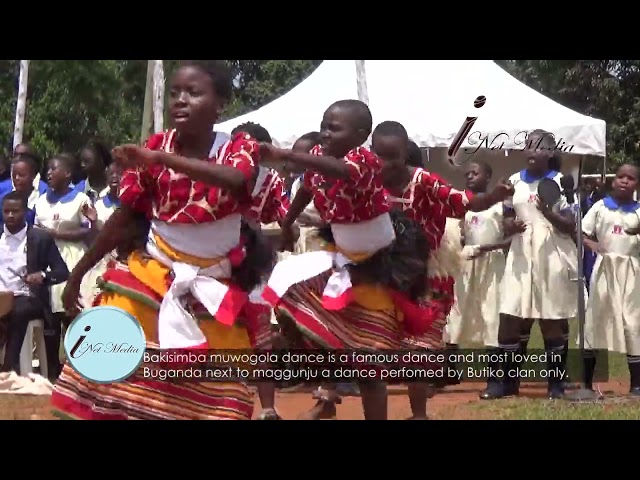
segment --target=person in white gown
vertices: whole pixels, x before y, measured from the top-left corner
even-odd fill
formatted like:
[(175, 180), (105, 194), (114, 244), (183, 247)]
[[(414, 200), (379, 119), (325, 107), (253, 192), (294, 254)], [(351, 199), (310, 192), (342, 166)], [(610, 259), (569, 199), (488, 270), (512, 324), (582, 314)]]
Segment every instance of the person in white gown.
[[(499, 347), (504, 356), (490, 368), (503, 374), (502, 378), (494, 378), (480, 395), (480, 399), (495, 399), (519, 394), (520, 366), (513, 355), (521, 349), (520, 336), (534, 321), (538, 321), (545, 341), (547, 362), (548, 380), (547, 392), (550, 399), (560, 398), (564, 395), (565, 353), (565, 340), (568, 330), (568, 319), (576, 317), (577, 311), (576, 287), (572, 279), (577, 278), (577, 248), (573, 238), (575, 231), (575, 220), (569, 204), (562, 195), (552, 207), (545, 205), (538, 195), (538, 187), (543, 178), (548, 178), (560, 185), (561, 173), (552, 169), (550, 165), (556, 162), (556, 143), (553, 134), (537, 129), (529, 134), (525, 150), (529, 167), (509, 177), (515, 189), (513, 197), (505, 201), (505, 229), (509, 235), (514, 232), (500, 289), (500, 323), (498, 335)], [(539, 369), (543, 366), (528, 366)]]
[[(481, 345), (493, 350), (498, 347), (498, 331), (500, 314), (499, 293), (500, 285), (504, 272), (506, 260), (506, 251), (511, 240), (505, 239), (503, 225), (503, 204), (499, 203), (486, 210), (479, 212), (467, 212), (464, 219), (459, 222), (464, 246), (462, 253), (462, 270), (455, 283), (456, 308), (452, 309), (447, 326), (450, 337), (450, 343), (467, 346)], [(485, 193), (492, 175), (492, 169), (488, 164), (475, 162), (468, 165), (466, 172), (467, 188), (474, 193)]]
[[(87, 249), (86, 241), (90, 234), (90, 223), (85, 215), (90, 206), (90, 199), (83, 193), (70, 187), (72, 170), (70, 162), (64, 157), (55, 156), (48, 162), (48, 189), (46, 193), (38, 198), (35, 204), (35, 228), (45, 229), (54, 239), (67, 268), (71, 271), (82, 257)], [(48, 350), (53, 351), (59, 350), (63, 324), (67, 325), (70, 321), (66, 314), (62, 301), (62, 293), (67, 282), (51, 286), (51, 305), (55, 323), (52, 329), (45, 331), (45, 340), (49, 342)], [(84, 280), (80, 291), (85, 304), (92, 294), (91, 286)], [(61, 365), (49, 365), (50, 371), (57, 373), (61, 370)]]
[(584, 218), (582, 225), (585, 247), (597, 254), (592, 276), (585, 320), (585, 357), (584, 362), (585, 386), (592, 390), (596, 359), (596, 350), (606, 350), (626, 354), (630, 376), (630, 395), (640, 397), (640, 236), (640, 203), (634, 200), (633, 195), (638, 185), (640, 171), (636, 165), (625, 164), (619, 168), (613, 181), (611, 194), (595, 203)]
[[(120, 205), (119, 198), (119, 186), (122, 170), (117, 164), (112, 163), (105, 169), (108, 186), (107, 193), (99, 197), (91, 208), (88, 208), (85, 214), (91, 224), (92, 233), (91, 237), (95, 237), (107, 221)], [(116, 252), (114, 251), (106, 255), (90, 272), (85, 278), (85, 282), (90, 286), (91, 292), (85, 302), (86, 307), (93, 305), (94, 300), (100, 292), (98, 285), (98, 280), (105, 272), (110, 261), (115, 260)]]

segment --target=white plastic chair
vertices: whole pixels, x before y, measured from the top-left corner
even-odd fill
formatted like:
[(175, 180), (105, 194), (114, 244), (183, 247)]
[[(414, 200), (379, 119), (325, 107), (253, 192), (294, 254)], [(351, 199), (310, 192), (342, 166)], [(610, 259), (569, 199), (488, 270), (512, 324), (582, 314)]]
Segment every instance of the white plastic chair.
[(29, 322), (23, 343), (21, 348), (20, 357), (20, 376), (26, 376), (33, 371), (33, 355), (34, 351), (33, 346), (35, 340), (36, 346), (35, 351), (38, 357), (39, 362), (40, 374), (43, 378), (48, 378), (48, 370), (44, 332), (44, 321), (40, 319)]

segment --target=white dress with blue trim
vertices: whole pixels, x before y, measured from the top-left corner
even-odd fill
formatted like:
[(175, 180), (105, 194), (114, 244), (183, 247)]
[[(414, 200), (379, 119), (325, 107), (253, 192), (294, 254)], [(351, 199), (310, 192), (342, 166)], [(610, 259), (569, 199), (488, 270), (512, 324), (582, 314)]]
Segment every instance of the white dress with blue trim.
[[(577, 317), (577, 247), (571, 236), (561, 233), (546, 219), (538, 209), (536, 200), (540, 181), (545, 177), (553, 180), (560, 186), (561, 173), (551, 170), (541, 178), (533, 178), (524, 170), (509, 177), (515, 189), (514, 196), (504, 202), (505, 207), (514, 209), (517, 218), (525, 223), (527, 227), (525, 232), (513, 236), (506, 261), (505, 270), (500, 289), (500, 313), (528, 319), (570, 319)], [(570, 206), (562, 195), (551, 209), (556, 212), (569, 211)]]
[[(96, 296), (100, 293), (100, 289), (98, 287), (98, 280), (104, 273), (110, 260), (115, 259), (116, 255), (115, 251), (109, 253), (87, 274), (85, 278), (92, 290), (90, 301), (92, 305)], [(97, 214), (97, 228), (100, 230), (113, 213), (119, 206), (119, 200), (114, 201), (107, 195), (100, 197), (94, 204)]]
[(640, 236), (626, 234), (625, 230), (640, 225), (640, 204), (636, 202), (625, 204), (619, 204), (610, 196), (595, 203), (585, 216), (582, 225), (583, 232), (589, 236), (595, 236), (605, 253), (597, 255), (591, 280), (585, 323), (585, 347), (592, 349), (604, 349), (634, 356), (640, 355)]
[[(35, 205), (35, 225), (59, 231), (69, 230), (82, 227), (89, 228), (89, 223), (82, 213), (84, 205), (90, 203), (89, 198), (83, 193), (73, 189), (61, 197), (56, 196), (51, 190), (37, 199)], [(87, 248), (85, 241), (73, 242), (56, 240), (56, 244), (70, 272), (82, 258)], [(61, 296), (67, 282), (51, 286), (51, 305), (53, 313), (64, 312)], [(91, 288), (87, 281), (83, 280), (81, 287), (81, 301), (86, 305), (91, 295)]]
[(484, 253), (478, 257), (472, 258), (478, 251), (480, 246), (500, 243), (504, 241), (503, 218), (503, 203), (498, 203), (486, 210), (479, 212), (467, 212), (462, 223), (466, 245), (462, 251), (463, 260), (460, 274), (455, 278), (455, 295), (456, 301), (448, 320), (447, 329), (450, 336), (449, 343), (460, 345), (480, 345), (494, 347), (498, 346), (500, 284), (504, 274), (506, 255), (502, 249)]

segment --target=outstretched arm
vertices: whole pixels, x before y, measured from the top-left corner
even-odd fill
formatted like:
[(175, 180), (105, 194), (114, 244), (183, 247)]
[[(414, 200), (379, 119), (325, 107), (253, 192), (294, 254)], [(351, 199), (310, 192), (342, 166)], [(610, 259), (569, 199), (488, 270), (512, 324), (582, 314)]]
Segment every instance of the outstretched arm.
[(512, 186), (507, 182), (501, 182), (489, 192), (474, 195), (469, 201), (467, 208), (468, 210), (478, 212), (483, 211), (502, 201), (510, 195), (512, 194)]
[(48, 229), (47, 232), (51, 234), (51, 236), (58, 240), (64, 241), (75, 242), (79, 242), (83, 241), (89, 237), (91, 231), (90, 227), (80, 227), (72, 229), (61, 231), (54, 230), (52, 229)]
[(418, 181), (432, 202), (440, 207), (442, 214), (447, 217), (452, 218), (462, 219), (467, 211), (484, 211), (513, 194), (513, 186), (508, 182), (504, 181), (500, 181), (492, 191), (484, 193), (473, 194), (469, 191), (458, 190), (454, 188), (435, 175), (422, 171)]
[(316, 155), (312, 153), (305, 153), (295, 152), (291, 150), (277, 148), (270, 144), (264, 143), (260, 143), (260, 151), (264, 162), (285, 162), (285, 167), (290, 163), (294, 165), (295, 170), (306, 171), (314, 171), (331, 178), (340, 180), (350, 178), (353, 174), (353, 169), (358, 168), (356, 164), (344, 158), (336, 158), (331, 156), (321, 155)]
[(298, 169), (313, 170), (319, 173), (335, 179), (344, 179), (349, 178), (350, 174), (348, 163), (344, 160), (329, 156), (319, 156), (307, 153), (294, 152), (290, 150), (281, 150), (282, 154), (280, 158), (286, 162), (292, 162)]
[(298, 190), (286, 214), (282, 223), (282, 228), (290, 228), (312, 200), (312, 192), (303, 186), (301, 186)]
[[(158, 157), (154, 163), (161, 163), (178, 172), (188, 175), (191, 179), (236, 192), (247, 191), (249, 182), (253, 177), (253, 169), (249, 170), (250, 175), (247, 175), (242, 169), (233, 166), (213, 164), (209, 162), (200, 161), (160, 151), (147, 151)], [(245, 156), (244, 151), (237, 156)], [(250, 157), (247, 155), (247, 161)]]
[(253, 140), (244, 138), (235, 137), (221, 147), (219, 154), (222, 158), (221, 162), (215, 163), (192, 159), (175, 154), (147, 148), (142, 148), (136, 145), (125, 145), (117, 147), (113, 150), (114, 159), (125, 168), (134, 168), (142, 165), (163, 164), (177, 172), (184, 173), (194, 180), (199, 181), (235, 192), (247, 192), (254, 186), (256, 161), (259, 153), (259, 144)]
[(118, 247), (121, 242), (130, 231), (129, 227), (134, 217), (132, 208), (125, 205), (123, 205), (111, 215), (97, 235), (93, 244), (86, 252), (72, 271), (65, 287), (62, 298), (64, 307), (67, 312), (75, 312), (80, 309), (79, 298), (80, 285), (84, 276), (99, 263), (104, 256)]

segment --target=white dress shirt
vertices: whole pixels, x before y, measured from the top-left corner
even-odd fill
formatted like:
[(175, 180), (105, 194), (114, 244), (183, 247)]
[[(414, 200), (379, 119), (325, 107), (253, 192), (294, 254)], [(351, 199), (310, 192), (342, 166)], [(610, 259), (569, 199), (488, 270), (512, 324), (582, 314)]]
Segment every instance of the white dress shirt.
[(12, 291), (15, 296), (28, 296), (30, 292), (28, 287), (22, 278), (27, 272), (26, 246), (27, 244), (27, 225), (23, 229), (15, 234), (11, 234), (4, 225), (3, 229), (3, 233), (0, 239), (0, 291)]

